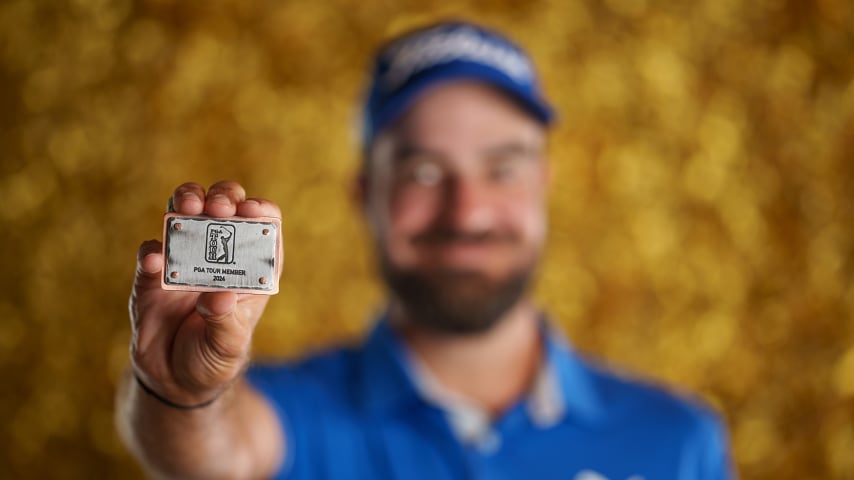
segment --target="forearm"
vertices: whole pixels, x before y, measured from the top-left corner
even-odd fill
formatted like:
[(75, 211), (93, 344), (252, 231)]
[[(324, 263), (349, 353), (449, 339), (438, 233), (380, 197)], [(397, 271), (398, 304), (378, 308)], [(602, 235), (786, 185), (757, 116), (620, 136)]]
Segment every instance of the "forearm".
[(139, 387), (129, 370), (123, 377), (117, 399), (117, 423), (124, 442), (149, 473), (165, 478), (262, 478), (270, 476), (283, 456), (283, 439), (271, 410), (264, 400), (248, 386), (244, 380), (240, 380), (209, 406), (191, 410), (180, 410), (167, 406)]

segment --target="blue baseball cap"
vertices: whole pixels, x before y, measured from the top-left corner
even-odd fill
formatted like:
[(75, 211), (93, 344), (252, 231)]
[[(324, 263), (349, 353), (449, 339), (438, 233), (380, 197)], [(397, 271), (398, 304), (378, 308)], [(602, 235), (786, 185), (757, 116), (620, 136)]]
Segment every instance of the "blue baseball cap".
[(442, 23), (407, 33), (392, 40), (378, 51), (369, 92), (364, 106), (363, 145), (365, 149), (369, 148), (379, 132), (396, 120), (424, 93), (435, 86), (455, 80), (476, 80), (494, 86), (514, 99), (536, 119), (547, 126), (554, 120), (553, 111), (544, 98), (532, 62), (523, 50), (501, 34), (470, 23), (457, 21)]

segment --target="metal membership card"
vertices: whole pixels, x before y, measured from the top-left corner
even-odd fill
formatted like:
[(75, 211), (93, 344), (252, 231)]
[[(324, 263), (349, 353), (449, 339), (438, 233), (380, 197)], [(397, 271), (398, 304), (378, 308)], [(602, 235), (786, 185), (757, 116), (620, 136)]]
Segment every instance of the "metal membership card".
[(243, 293), (272, 295), (278, 292), (278, 280), (281, 267), (281, 223), (279, 219), (269, 217), (247, 218), (233, 217), (224, 219), (201, 216), (191, 216), (169, 213), (164, 216), (164, 232), (163, 251), (165, 262), (161, 284), (163, 289), (170, 290), (214, 291), (228, 290)]

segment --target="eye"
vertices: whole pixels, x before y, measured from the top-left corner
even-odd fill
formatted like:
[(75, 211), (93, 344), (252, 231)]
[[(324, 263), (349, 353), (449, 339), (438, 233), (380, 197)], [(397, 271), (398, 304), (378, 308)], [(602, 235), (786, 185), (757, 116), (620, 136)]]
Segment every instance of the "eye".
[(491, 180), (500, 181), (508, 181), (513, 179), (519, 175), (519, 162), (511, 158), (501, 158), (491, 164), (488, 173)]
[(419, 162), (412, 168), (412, 180), (419, 185), (431, 187), (437, 185), (441, 182), (443, 175), (441, 168), (436, 163), (430, 162)]

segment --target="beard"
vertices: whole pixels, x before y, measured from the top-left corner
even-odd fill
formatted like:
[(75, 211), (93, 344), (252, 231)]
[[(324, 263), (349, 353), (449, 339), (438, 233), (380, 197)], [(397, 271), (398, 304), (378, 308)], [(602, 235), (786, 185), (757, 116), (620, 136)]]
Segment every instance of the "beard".
[(456, 335), (472, 335), (488, 331), (513, 307), (518, 303), (528, 290), (537, 262), (536, 255), (501, 279), (493, 279), (481, 271), (444, 266), (433, 266), (421, 269), (402, 269), (393, 264), (383, 251), (380, 261), (382, 273), (394, 299), (400, 302), (412, 322), (433, 332)]

